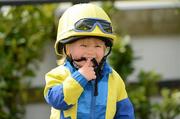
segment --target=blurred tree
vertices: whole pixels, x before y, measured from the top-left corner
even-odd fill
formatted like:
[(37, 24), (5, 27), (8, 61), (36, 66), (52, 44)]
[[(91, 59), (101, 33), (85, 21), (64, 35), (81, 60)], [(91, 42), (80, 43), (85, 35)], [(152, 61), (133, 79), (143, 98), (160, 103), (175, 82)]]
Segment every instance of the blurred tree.
[(110, 63), (113, 67), (121, 76), (123, 80), (126, 80), (127, 78), (133, 71), (134, 70), (133, 66), (132, 62), (133, 63), (134, 56), (132, 48), (130, 44), (129, 43), (130, 38), (129, 36), (125, 36), (122, 38), (118, 38), (120, 39), (116, 41), (115, 40), (114, 45), (112, 49), (112, 52), (109, 58), (109, 61)]
[[(159, 99), (162, 99), (162, 103), (155, 103), (155, 105), (152, 101), (153, 97), (157, 95), (159, 90), (158, 89), (158, 81), (160, 81), (162, 77), (154, 71), (149, 71), (145, 72), (143, 70), (139, 72), (137, 79), (137, 84), (133, 85), (127, 83), (127, 86), (128, 94), (133, 103), (135, 110), (136, 119), (149, 119), (153, 118), (164, 119), (174, 119), (180, 114), (179, 105), (179, 99), (177, 102), (177, 98), (175, 98), (170, 94), (170, 90), (166, 91), (162, 91), (162, 98), (160, 96)], [(109, 2), (104, 2), (102, 6), (112, 19), (113, 25), (115, 29), (114, 29), (117, 34), (117, 36), (122, 36), (124, 37), (119, 37), (114, 43), (111, 56), (109, 57), (109, 61), (110, 63), (113, 67), (121, 76), (124, 80), (126, 80), (128, 76), (132, 73), (134, 69), (132, 64), (134, 60), (139, 59), (134, 56), (134, 53), (131, 44), (129, 43), (130, 37), (127, 32), (126, 34), (123, 29), (120, 26), (124, 24), (120, 23), (123, 19), (119, 17), (120, 11), (114, 7), (114, 1), (107, 1)], [(179, 12), (178, 10), (177, 13)]]
[(180, 96), (180, 92), (174, 91), (172, 91), (168, 89), (163, 89), (161, 92), (162, 97), (162, 101), (160, 103), (156, 103), (152, 106), (153, 108), (153, 112), (155, 117), (159, 117), (159, 119), (177, 119), (178, 117), (179, 115), (180, 117), (180, 101), (179, 103)]
[[(123, 80), (126, 80), (129, 75), (132, 74), (133, 70), (134, 70), (133, 65), (134, 56), (131, 44), (130, 43), (130, 37), (129, 35), (125, 35), (121, 37), (118, 37), (121, 34), (116, 34), (117, 36), (117, 40), (115, 41), (114, 42), (113, 49), (112, 47), (112, 52), (108, 60), (112, 66), (121, 76)], [(114, 20), (112, 15), (120, 11), (114, 7), (114, 0), (111, 1), (105, 2), (104, 1), (102, 6), (105, 11), (107, 12), (112, 19), (112, 23), (114, 27), (115, 28), (117, 27), (115, 27), (117, 23), (118, 22), (113, 22), (117, 20)], [(116, 32), (117, 29), (116, 29), (113, 30)]]
[(157, 82), (161, 79), (161, 75), (158, 74), (153, 71), (146, 72), (144, 71), (140, 71), (140, 72), (137, 79), (138, 79), (138, 84), (134, 86), (132, 86), (132, 85), (128, 87), (129, 96), (132, 101), (134, 105), (136, 117), (138, 119), (150, 119), (152, 112), (152, 110), (151, 97), (158, 93), (158, 91)]
[(34, 68), (38, 68), (38, 60), (43, 59), (42, 55), (46, 53), (42, 51), (46, 41), (51, 40), (55, 38), (53, 15), (54, 9), (54, 5), (45, 5), (43, 6), (35, 6), (1, 7), (0, 10), (0, 62), (1, 66), (0, 71), (0, 119), (18, 119), (23, 118), (25, 101), (27, 97), (24, 93), (28, 86), (26, 82), (22, 82), (25, 77), (30, 77), (35, 75)]

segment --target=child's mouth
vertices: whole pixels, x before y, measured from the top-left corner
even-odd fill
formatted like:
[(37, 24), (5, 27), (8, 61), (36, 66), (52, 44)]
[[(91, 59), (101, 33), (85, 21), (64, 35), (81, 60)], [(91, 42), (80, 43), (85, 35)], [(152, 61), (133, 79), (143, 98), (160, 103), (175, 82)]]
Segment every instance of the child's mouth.
[(84, 57), (82, 57), (78, 59), (74, 59), (74, 61), (79, 62), (88, 60)]
[[(74, 59), (75, 62), (87, 61), (87, 58), (83, 57), (82, 57), (78, 59)], [(92, 59), (91, 60), (92, 64), (93, 62), (93, 67), (97, 67), (98, 65), (98, 63), (96, 59), (94, 58)]]

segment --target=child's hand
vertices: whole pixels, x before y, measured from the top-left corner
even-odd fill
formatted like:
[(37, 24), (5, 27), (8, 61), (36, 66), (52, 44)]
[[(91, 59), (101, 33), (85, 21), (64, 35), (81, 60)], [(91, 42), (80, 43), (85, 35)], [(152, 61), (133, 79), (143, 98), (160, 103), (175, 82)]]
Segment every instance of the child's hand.
[(91, 64), (92, 64), (90, 59), (88, 58), (86, 62), (78, 71), (89, 81), (95, 79), (96, 79), (96, 77), (94, 69)]

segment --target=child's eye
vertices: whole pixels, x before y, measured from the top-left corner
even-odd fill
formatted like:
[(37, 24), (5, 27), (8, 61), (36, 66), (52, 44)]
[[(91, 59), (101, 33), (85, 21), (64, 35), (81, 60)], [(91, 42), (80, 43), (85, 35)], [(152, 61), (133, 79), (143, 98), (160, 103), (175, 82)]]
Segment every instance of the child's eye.
[(82, 47), (87, 47), (87, 45), (83, 44), (79, 45)]
[(97, 48), (98, 48), (102, 47), (99, 45), (94, 46)]

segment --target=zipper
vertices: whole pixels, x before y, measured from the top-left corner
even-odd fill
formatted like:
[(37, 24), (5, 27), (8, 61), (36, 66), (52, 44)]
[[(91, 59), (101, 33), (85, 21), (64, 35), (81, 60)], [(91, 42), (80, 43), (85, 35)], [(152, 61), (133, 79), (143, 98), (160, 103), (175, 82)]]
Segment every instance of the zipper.
[(95, 119), (95, 108), (96, 96), (94, 96), (94, 92), (95, 88), (94, 85), (95, 87), (94, 83), (95, 85), (95, 80), (93, 80), (91, 81), (92, 89), (93, 89), (91, 93), (92, 98), (91, 101), (91, 106), (90, 115), (90, 119)]

